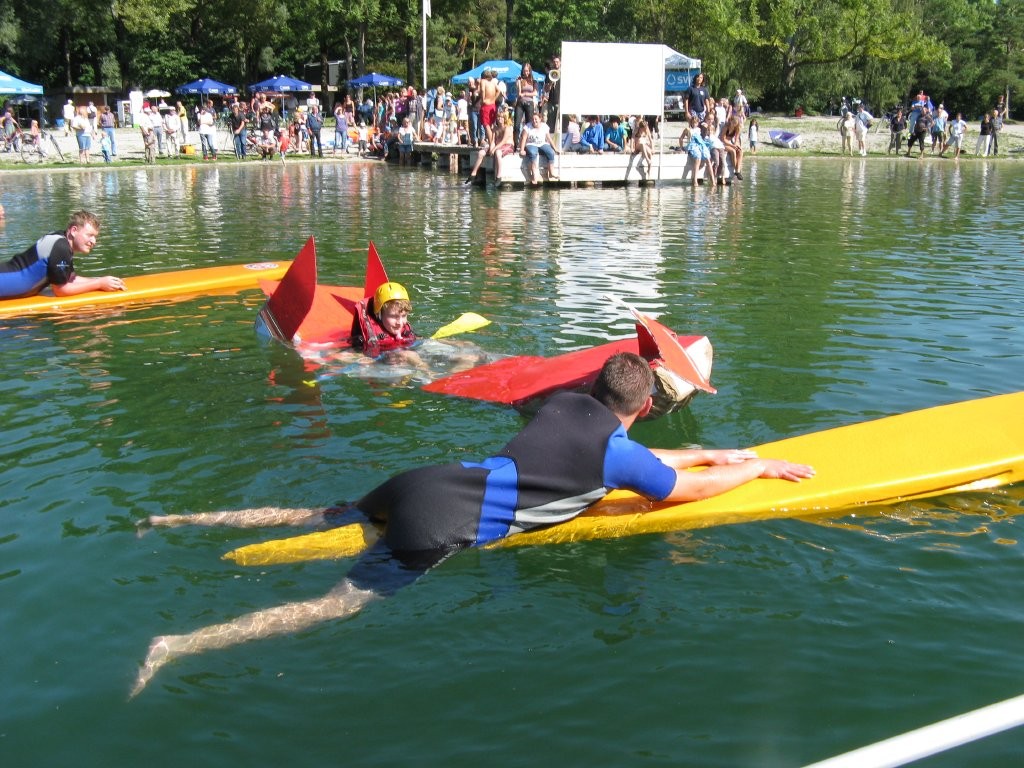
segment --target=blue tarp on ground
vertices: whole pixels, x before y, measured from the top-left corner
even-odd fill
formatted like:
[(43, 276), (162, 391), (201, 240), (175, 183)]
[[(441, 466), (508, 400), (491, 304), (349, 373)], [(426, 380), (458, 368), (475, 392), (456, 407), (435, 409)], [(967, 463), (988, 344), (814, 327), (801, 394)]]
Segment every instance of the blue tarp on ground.
[[(515, 81), (521, 74), (522, 66), (514, 60), (489, 60), (466, 72), (452, 77), (452, 84), (466, 84), (470, 78), (480, 79), (484, 70), (496, 70), (498, 79), (508, 83)], [(541, 82), (545, 81), (545, 76), (534, 71), (534, 81)]]
[(314, 87), (312, 84), (287, 76), (279, 75), (272, 78), (250, 85), (248, 89), (252, 92), (278, 92), (282, 93), (293, 92), (311, 92)]
[(0, 71), (0, 94), (29, 95), (39, 95), (43, 94), (43, 86), (34, 84), (19, 79), (5, 72)]
[(224, 95), (237, 93), (236, 87), (207, 78), (203, 78), (178, 87), (174, 90), (180, 94), (201, 94)]

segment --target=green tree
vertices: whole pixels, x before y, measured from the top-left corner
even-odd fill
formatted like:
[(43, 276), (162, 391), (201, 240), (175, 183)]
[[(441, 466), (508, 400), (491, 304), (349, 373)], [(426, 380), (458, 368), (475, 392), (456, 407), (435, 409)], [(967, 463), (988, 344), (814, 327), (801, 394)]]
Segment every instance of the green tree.
[(920, 8), (895, 0), (753, 0), (737, 32), (756, 47), (767, 47), (776, 53), (778, 68), (778, 91), (783, 95), (792, 91), (802, 68), (843, 63), (850, 67), (862, 66), (869, 60), (888, 62), (914, 62), (922, 66), (949, 66), (949, 45), (923, 31)]

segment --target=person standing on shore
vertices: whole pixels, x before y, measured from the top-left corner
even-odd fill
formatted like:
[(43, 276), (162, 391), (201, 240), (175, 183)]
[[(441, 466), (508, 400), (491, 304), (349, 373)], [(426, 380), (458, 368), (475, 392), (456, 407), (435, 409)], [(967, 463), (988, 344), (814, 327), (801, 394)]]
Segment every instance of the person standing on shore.
[(958, 112), (955, 119), (949, 123), (949, 137), (940, 152), (940, 157), (944, 157), (944, 154), (951, 146), (955, 148), (954, 158), (958, 158), (961, 153), (964, 139), (967, 128), (967, 124), (962, 117), (962, 113)]
[(339, 148), (343, 154), (347, 153), (349, 137), (348, 136), (349, 124), (346, 112), (343, 103), (339, 101), (335, 106), (334, 110), (335, 124), (335, 136), (333, 154), (337, 154)]
[(903, 112), (902, 107), (899, 107), (890, 122), (890, 140), (887, 154), (891, 154), (895, 150), (897, 156), (901, 152), (903, 136), (907, 128), (907, 120)]
[(992, 110), (991, 115), (991, 155), (998, 155), (998, 138), (1003, 126), (1003, 118), (1000, 110), (997, 108)]
[(242, 105), (237, 101), (232, 104), (231, 113), (229, 119), (229, 125), (232, 132), (235, 157), (240, 160), (244, 160), (246, 156), (247, 126), (246, 116), (242, 111)]
[(198, 113), (199, 132), (202, 148), (203, 160), (211, 159), (216, 160), (217, 156), (215, 145), (215, 115), (213, 101), (209, 99), (206, 107)]
[(991, 147), (992, 124), (990, 114), (986, 111), (982, 117), (980, 124), (979, 137), (976, 148), (976, 155), (985, 156), (989, 154)]
[(87, 114), (87, 108), (84, 106), (80, 106), (71, 122), (71, 127), (75, 134), (77, 144), (79, 151), (79, 162), (86, 164), (90, 162), (91, 140), (91, 134), (90, 125)]
[(862, 157), (867, 155), (867, 139), (868, 129), (872, 126), (873, 117), (861, 102), (858, 106), (857, 113), (855, 117), (856, 123), (855, 128), (855, 132), (857, 139), (858, 151)]
[(76, 110), (72, 100), (68, 99), (64, 105), (62, 111), (64, 123), (64, 128), (65, 136), (71, 135), (72, 131), (72, 122), (76, 115)]
[[(314, 104), (310, 108), (306, 123), (309, 136), (309, 149), (311, 157), (318, 156), (322, 159), (323, 155), (321, 140), (321, 131), (323, 126), (323, 122), (318, 105)], [(314, 146), (315, 144), (316, 152), (314, 152)]]
[(113, 112), (108, 105), (104, 105), (99, 118), (100, 127), (109, 140), (110, 144), (110, 153), (112, 157), (117, 157), (117, 148), (115, 132), (115, 121)]

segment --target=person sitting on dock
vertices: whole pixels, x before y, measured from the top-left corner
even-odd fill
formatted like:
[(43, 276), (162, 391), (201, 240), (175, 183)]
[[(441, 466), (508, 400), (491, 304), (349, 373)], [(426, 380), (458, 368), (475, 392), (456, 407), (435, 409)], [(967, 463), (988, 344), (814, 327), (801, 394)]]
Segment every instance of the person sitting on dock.
[(89, 254), (97, 242), (99, 231), (99, 222), (95, 215), (84, 210), (73, 213), (64, 232), (57, 232), (45, 235), (30, 247), (4, 264), (0, 264), (0, 299), (20, 298), (36, 295), (49, 285), (55, 296), (69, 296), (94, 291), (118, 291), (126, 289), (122, 279), (112, 276), (89, 278), (76, 273), (73, 258), (76, 253)]
[(498, 122), (494, 127), (494, 140), (491, 146), (482, 144), (477, 154), (477, 158), (473, 168), (464, 183), (471, 184), (475, 181), (478, 172), (488, 155), (494, 156), (493, 167), (495, 182), (500, 181), (501, 158), (516, 152), (514, 140), (514, 121), (512, 116), (506, 113), (498, 118)]
[(603, 126), (596, 115), (592, 115), (587, 118), (587, 127), (581, 132), (581, 143), (585, 148), (583, 151), (590, 153), (596, 153), (601, 154), (606, 148), (604, 130)]
[(411, 346), (418, 339), (407, 319), (413, 308), (407, 291), (401, 284), (394, 282), (386, 282), (379, 286), (371, 299), (366, 299), (357, 303), (353, 320), (352, 335), (353, 346), (374, 357), (391, 350)]
[(628, 138), (626, 130), (621, 123), (618, 116), (613, 115), (610, 119), (610, 126), (605, 135), (606, 150), (612, 152), (621, 152), (625, 151)]
[(815, 474), (812, 466), (759, 457), (750, 450), (650, 449), (628, 438), (630, 426), (650, 411), (655, 378), (648, 361), (633, 353), (618, 353), (605, 361), (590, 394), (566, 392), (552, 396), (525, 427), (495, 455), (481, 462), (463, 461), (417, 468), (396, 475), (351, 505), (324, 510), (263, 508), (258, 509), (148, 517), (149, 526), (230, 525), (245, 527), (291, 524), (343, 523), (365, 518), (385, 526), (381, 538), (353, 567), (345, 579), (324, 596), (264, 609), (182, 635), (157, 636), (151, 643), (131, 695), (139, 694), (162, 666), (175, 659), (262, 638), (301, 631), (324, 621), (352, 616), (374, 599), (391, 595), (459, 551), (527, 531), (572, 520), (614, 488), (626, 488), (655, 501), (690, 502), (715, 496), (759, 478), (798, 482)]
[(742, 180), (742, 162), (743, 158), (742, 137), (742, 121), (734, 114), (728, 118), (721, 132), (721, 140), (725, 148), (725, 152), (732, 164), (732, 174), (738, 180)]
[(646, 120), (638, 116), (636, 120), (636, 128), (633, 137), (633, 141), (632, 154), (641, 156), (641, 162), (646, 164), (646, 174), (651, 174), (653, 154), (653, 142), (649, 126)]
[(560, 154), (553, 143), (547, 123), (542, 122), (540, 112), (533, 112), (531, 124), (523, 133), (520, 143), (520, 154), (527, 159), (529, 167), (528, 180), (534, 186), (538, 185), (541, 179), (539, 164), (539, 157), (542, 153), (547, 160), (548, 181), (557, 181), (558, 177), (553, 172), (556, 153)]
[(582, 142), (582, 137), (581, 128), (576, 115), (569, 115), (566, 129), (562, 139), (562, 152), (568, 152), (583, 153), (587, 152), (587, 148)]

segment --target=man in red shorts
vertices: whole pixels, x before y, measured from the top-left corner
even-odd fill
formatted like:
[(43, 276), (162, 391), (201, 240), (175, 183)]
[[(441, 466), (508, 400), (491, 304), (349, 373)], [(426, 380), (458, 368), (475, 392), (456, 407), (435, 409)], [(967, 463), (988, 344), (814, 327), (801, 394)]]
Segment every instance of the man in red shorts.
[(485, 70), (480, 84), (481, 100), (480, 119), (484, 128), (488, 148), (493, 147), (493, 127), (496, 123), (497, 113), (497, 101), (499, 90), (497, 82), (494, 78), (494, 70)]

